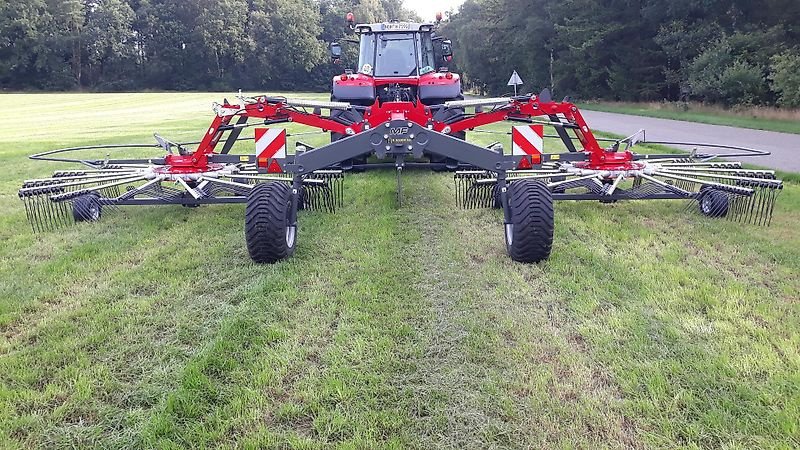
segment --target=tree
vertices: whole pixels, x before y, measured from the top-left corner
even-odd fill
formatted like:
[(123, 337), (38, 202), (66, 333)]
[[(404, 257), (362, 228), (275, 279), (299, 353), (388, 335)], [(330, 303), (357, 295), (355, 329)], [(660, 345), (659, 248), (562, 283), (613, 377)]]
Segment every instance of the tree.
[(779, 103), (784, 106), (795, 108), (800, 107), (800, 52), (796, 49), (773, 56), (772, 61), (772, 71), (770, 78), (773, 88), (779, 95)]

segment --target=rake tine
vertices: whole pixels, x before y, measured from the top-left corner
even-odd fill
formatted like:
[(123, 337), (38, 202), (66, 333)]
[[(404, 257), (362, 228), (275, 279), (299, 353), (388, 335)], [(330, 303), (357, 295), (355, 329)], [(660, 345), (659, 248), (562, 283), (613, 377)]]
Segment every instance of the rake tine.
[(317, 199), (316, 185), (309, 185), (304, 188), (305, 195), (306, 207), (311, 210), (318, 210)]
[(751, 224), (757, 224), (759, 219), (759, 214), (761, 206), (762, 199), (761, 198), (761, 190), (758, 186), (754, 188), (753, 203), (753, 209), (752, 213)]
[(55, 228), (54, 223), (54, 218), (52, 212), (52, 202), (47, 200), (47, 197), (44, 197), (41, 204), (46, 222), (47, 226), (47, 230), (52, 230)]
[(771, 200), (771, 204), (769, 210), (769, 219), (766, 226), (770, 226), (776, 201), (778, 196), (780, 192), (780, 190), (776, 189), (771, 192), (772, 196)]
[(62, 203), (51, 202), (50, 206), (55, 226), (55, 228), (59, 228), (66, 225), (65, 220), (63, 220), (63, 212)]
[(770, 194), (767, 189), (762, 189), (760, 193), (760, 197), (761, 197), (758, 215), (758, 226), (766, 226), (767, 220), (766, 216), (769, 206)]
[(328, 212), (335, 213), (336, 209), (335, 201), (334, 197), (334, 193), (332, 189), (328, 183), (324, 188), (324, 192), (326, 201), (328, 205)]
[(324, 197), (319, 185), (314, 185), (312, 190), (313, 192), (312, 199), (313, 197), (313, 210), (318, 211), (324, 209)]
[(453, 179), (454, 180), (455, 198), (456, 206), (460, 208), (462, 206), (460, 202), (460, 192), (461, 188), (460, 184), (461, 184), (458, 174), (454, 174)]
[[(24, 196), (20, 195), (20, 200), (23, 202), (26, 214), (26, 217), (29, 223), (32, 227), (33, 228), (33, 222), (28, 201)], [(31, 229), (33, 233), (36, 233), (35, 229)]]
[(39, 212), (38, 201), (39, 201), (38, 196), (25, 196), (26, 202), (30, 211), (31, 222), (32, 228), (34, 233), (42, 232), (42, 225), (40, 216)]
[(26, 210), (29, 210), (29, 221), (31, 225), (33, 233), (41, 232), (36, 229), (39, 221), (35, 203), (36, 203), (36, 199), (23, 196), (24, 201), (26, 206)]
[(730, 209), (728, 215), (727, 219), (731, 221), (738, 221), (739, 217), (739, 213), (741, 206), (743, 196), (739, 195), (734, 195), (731, 201)]
[(762, 225), (763, 211), (765, 200), (765, 188), (759, 186), (758, 191), (758, 206), (756, 219), (758, 225)]
[(38, 226), (40, 231), (47, 231), (47, 219), (45, 207), (44, 203), (47, 198), (43, 195), (38, 195), (34, 197)]
[[(743, 210), (741, 220), (744, 223), (750, 223), (755, 202), (756, 194), (755, 190), (753, 190), (753, 194), (749, 196), (745, 199), (743, 199)], [(740, 182), (739, 185), (744, 185), (744, 182)]]

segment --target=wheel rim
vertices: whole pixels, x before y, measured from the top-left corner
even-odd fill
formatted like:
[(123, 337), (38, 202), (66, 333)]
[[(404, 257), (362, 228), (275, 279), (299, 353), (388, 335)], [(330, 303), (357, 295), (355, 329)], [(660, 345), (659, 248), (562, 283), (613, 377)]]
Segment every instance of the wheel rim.
[(290, 213), (291, 207), (291, 201), (288, 201), (286, 208), (286, 214), (284, 219), (286, 226), (285, 237), (285, 241), (288, 248), (292, 248), (294, 245), (296, 237), (296, 226), (292, 226), (289, 222)]
[(513, 245), (513, 224), (505, 224), (504, 231), (505, 229), (505, 236), (506, 244), (509, 246)]
[(703, 213), (708, 214), (712, 213), (711, 212), (711, 198), (709, 194), (707, 193), (708, 194), (704, 195), (700, 202), (700, 206)]
[(92, 221), (96, 221), (98, 220), (100, 215), (99, 210), (99, 208), (95, 205), (93, 205), (93, 206), (89, 208), (89, 219)]

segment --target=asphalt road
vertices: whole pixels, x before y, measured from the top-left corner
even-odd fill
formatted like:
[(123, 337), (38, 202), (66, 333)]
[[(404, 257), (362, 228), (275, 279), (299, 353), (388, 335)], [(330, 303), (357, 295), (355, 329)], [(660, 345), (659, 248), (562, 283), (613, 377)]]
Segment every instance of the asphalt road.
[[(757, 149), (772, 152), (769, 156), (743, 158), (732, 158), (743, 162), (785, 171), (800, 172), (800, 135), (723, 126), (622, 114), (582, 110), (583, 115), (591, 129), (627, 136), (631, 135), (641, 129), (645, 129), (647, 141), (673, 141), (732, 145)], [(725, 153), (730, 151), (698, 147), (699, 152)], [(691, 146), (672, 146), (692, 150)]]

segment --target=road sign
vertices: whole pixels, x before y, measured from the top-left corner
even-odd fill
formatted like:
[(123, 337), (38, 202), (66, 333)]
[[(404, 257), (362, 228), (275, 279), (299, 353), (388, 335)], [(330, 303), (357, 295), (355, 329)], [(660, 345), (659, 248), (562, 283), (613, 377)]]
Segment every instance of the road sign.
[(514, 86), (515, 97), (517, 94), (517, 86), (523, 84), (523, 81), (515, 70), (514, 70), (507, 84), (509, 86)]

